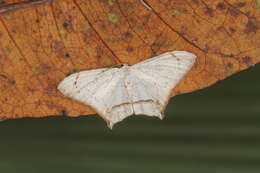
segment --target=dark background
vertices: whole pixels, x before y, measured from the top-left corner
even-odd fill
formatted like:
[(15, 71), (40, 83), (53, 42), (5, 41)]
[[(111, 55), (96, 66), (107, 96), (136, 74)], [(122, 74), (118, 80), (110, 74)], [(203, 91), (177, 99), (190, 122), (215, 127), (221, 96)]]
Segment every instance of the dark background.
[(87, 173), (92, 172), (97, 173), (101, 172), (110, 173), (153, 173), (164, 172), (189, 173), (260, 173), (260, 82), (259, 78), (260, 72), (260, 64), (254, 68), (240, 73), (211, 87), (192, 93), (178, 96), (171, 100), (166, 110), (166, 118), (162, 121), (157, 119), (140, 116), (131, 117), (118, 125), (111, 131), (106, 126), (104, 121), (97, 116), (90, 116), (77, 118), (59, 117), (53, 117), (41, 119), (21, 119), (4, 121), (0, 123), (0, 173), (73, 173)]

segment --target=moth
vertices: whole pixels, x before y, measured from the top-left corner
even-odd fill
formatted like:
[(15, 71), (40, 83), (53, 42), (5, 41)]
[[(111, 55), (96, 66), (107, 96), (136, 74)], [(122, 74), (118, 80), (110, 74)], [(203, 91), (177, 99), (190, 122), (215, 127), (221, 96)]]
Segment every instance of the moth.
[(186, 51), (173, 51), (171, 52), (167, 52), (143, 61), (131, 66), (124, 64), (120, 67), (112, 68), (103, 68), (83, 71), (72, 74), (64, 79), (58, 86), (58, 89), (66, 96), (92, 107), (107, 123), (108, 127), (112, 129), (113, 125), (132, 115), (144, 115), (157, 117), (161, 119), (164, 117), (163, 113), (170, 97), (171, 91), (190, 70), (194, 64), (197, 56)]

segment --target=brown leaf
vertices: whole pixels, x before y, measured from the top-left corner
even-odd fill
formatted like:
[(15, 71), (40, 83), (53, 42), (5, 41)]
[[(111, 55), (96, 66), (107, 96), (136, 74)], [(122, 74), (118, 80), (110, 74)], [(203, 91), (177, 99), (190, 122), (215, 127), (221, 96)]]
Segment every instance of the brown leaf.
[(5, 6), (12, 7), (12, 3), (19, 4), (27, 4), (33, 1), (6, 0), (0, 1), (0, 13), (5, 13), (0, 16), (0, 119), (24, 117), (41, 117), (51, 115), (58, 115), (77, 116), (95, 113), (91, 108), (65, 97), (57, 90), (58, 83), (66, 76), (76, 71), (111, 66), (124, 62), (129, 64), (133, 64), (164, 52), (175, 50), (185, 50), (196, 54), (198, 59), (193, 69), (173, 92), (173, 95), (189, 92), (211, 85), (233, 74), (252, 66), (260, 61), (260, 10), (256, 0), (187, 0), (183, 1), (175, 0), (145, 0), (151, 11), (138, 0), (58, 0), (32, 7), (28, 6), (8, 10)]

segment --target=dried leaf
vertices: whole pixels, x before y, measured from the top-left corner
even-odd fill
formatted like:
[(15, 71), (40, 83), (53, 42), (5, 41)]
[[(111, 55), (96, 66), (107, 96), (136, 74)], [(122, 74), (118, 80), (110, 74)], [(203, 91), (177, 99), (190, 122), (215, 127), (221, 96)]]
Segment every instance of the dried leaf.
[[(172, 96), (192, 91), (209, 86), (233, 74), (252, 66), (260, 61), (260, 13), (258, 0), (211, 0), (207, 1), (197, 0), (188, 0), (184, 1), (174, 0), (145, 0), (146, 4), (152, 9), (148, 9), (138, 0), (57, 0), (50, 3), (41, 4), (37, 6), (11, 11), (0, 16), (0, 119), (24, 117), (41, 117), (51, 115), (61, 115), (76, 116), (96, 113), (91, 108), (63, 96), (57, 89), (58, 83), (71, 73), (78, 71), (112, 66), (123, 62), (131, 65), (164, 52), (176, 50), (186, 50), (197, 55), (198, 59), (194, 68), (172, 92)], [(27, 3), (33, 1), (6, 0), (4, 5), (0, 0), (0, 14), (6, 4), (19, 3), (23, 2)]]

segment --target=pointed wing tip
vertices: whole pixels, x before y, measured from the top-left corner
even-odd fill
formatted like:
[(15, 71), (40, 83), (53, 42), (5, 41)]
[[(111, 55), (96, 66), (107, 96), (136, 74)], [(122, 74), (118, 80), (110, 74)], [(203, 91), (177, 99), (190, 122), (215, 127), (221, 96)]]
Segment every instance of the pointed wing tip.
[(124, 120), (123, 119), (119, 121), (106, 120), (107, 122), (107, 127), (111, 130), (113, 130), (114, 125), (115, 125), (120, 122)]
[(159, 117), (160, 120), (163, 120), (165, 116), (162, 112)]
[(107, 127), (111, 130), (113, 130), (114, 125), (116, 125), (118, 123), (122, 121), (123, 120), (117, 121), (113, 121), (110, 119), (105, 119), (107, 123)]
[(113, 129), (114, 124), (109, 122), (107, 125), (110, 130), (114, 130)]
[(64, 96), (71, 97), (69, 93), (67, 87), (66, 89), (64, 81), (65, 80), (61, 81), (57, 87), (57, 88)]
[(60, 81), (57, 87), (57, 89), (63, 93), (65, 92), (67, 87), (72, 85), (76, 81), (77, 77), (80, 73), (84, 73), (86, 71), (80, 71), (82, 72), (77, 72), (69, 75), (65, 77), (64, 78), (62, 81)]
[[(165, 116), (164, 115), (162, 112), (159, 114), (153, 115), (151, 116), (156, 117), (160, 119), (161, 120), (163, 120)], [(145, 114), (144, 113), (144, 115), (145, 115)]]
[(57, 87), (58, 90), (64, 94), (66, 90), (65, 86), (66, 84), (66, 80), (67, 82), (68, 77), (66, 77), (61, 81), (60, 82)]
[(65, 80), (63, 80), (58, 84), (57, 89), (62, 92), (63, 88), (63, 81)]

